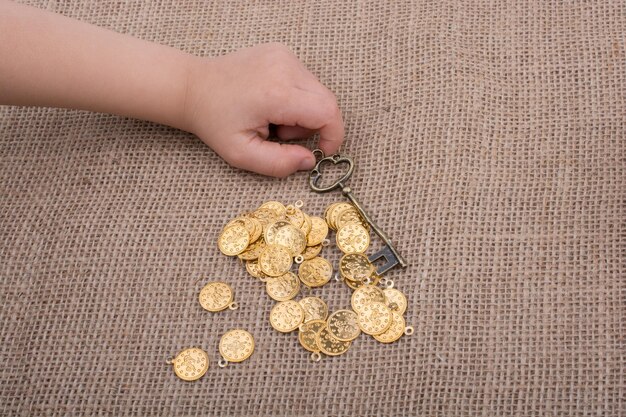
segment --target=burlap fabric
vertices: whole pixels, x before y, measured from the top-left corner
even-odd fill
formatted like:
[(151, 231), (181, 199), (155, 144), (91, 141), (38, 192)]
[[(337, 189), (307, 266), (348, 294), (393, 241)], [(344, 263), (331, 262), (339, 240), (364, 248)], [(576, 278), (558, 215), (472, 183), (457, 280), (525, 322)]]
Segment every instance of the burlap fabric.
[[(346, 355), (312, 364), (295, 336), (273, 332), (267, 320), (272, 303), (259, 282), (248, 276), (237, 262), (218, 253), (217, 234), (228, 219), (269, 199), (291, 202), (302, 198), (309, 213), (319, 213), (340, 194), (318, 196), (309, 191), (304, 172), (281, 181), (232, 169), (192, 135), (145, 122), (85, 112), (7, 107), (0, 109), (0, 298), (1, 357), (0, 404), (1, 415), (123, 415), (308, 416), (423, 415), (623, 415), (626, 406), (624, 301), (626, 297), (625, 18), (623, 1), (535, 1), (290, 1), (139, 2), (89, 1), (33, 2), (40, 7), (207, 57), (268, 41), (284, 42), (338, 97), (347, 124), (344, 151), (358, 161), (352, 187), (410, 263), (406, 270), (395, 270), (389, 275), (409, 297), (407, 320), (417, 328), (414, 335), (388, 347), (362, 335)], [(219, 335), (238, 326), (254, 334), (258, 346), (250, 361), (223, 369), (217, 367)], [(214, 361), (206, 376), (195, 384), (179, 381), (164, 360), (190, 345), (203, 347)], [(196, 296), (204, 282), (219, 278), (230, 283), (242, 308), (212, 315), (200, 309)], [(348, 306), (350, 290), (334, 283), (316, 291), (335, 309)]]

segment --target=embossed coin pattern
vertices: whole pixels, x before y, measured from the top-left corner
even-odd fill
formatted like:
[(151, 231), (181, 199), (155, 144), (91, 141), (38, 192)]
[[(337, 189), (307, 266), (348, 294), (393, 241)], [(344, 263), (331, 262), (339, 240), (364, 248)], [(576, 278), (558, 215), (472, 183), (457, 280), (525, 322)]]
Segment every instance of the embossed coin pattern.
[(354, 311), (358, 313), (364, 309), (364, 307), (372, 302), (385, 302), (385, 297), (384, 293), (380, 288), (373, 285), (362, 285), (353, 292), (351, 299), (351, 304)]
[(205, 351), (198, 348), (189, 348), (180, 352), (172, 361), (173, 368), (176, 375), (181, 379), (188, 381), (194, 381), (202, 377), (207, 371), (209, 367), (209, 358)]
[(300, 266), (298, 270), (298, 276), (304, 284), (312, 288), (315, 287), (319, 287), (324, 285), (329, 281), (332, 276), (333, 270), (332, 265), (325, 259), (320, 257), (316, 257), (312, 259), (304, 261)]
[(221, 252), (228, 256), (234, 256), (239, 254), (246, 250), (250, 242), (250, 236), (246, 228), (241, 223), (237, 223), (223, 230), (218, 240), (218, 246)]
[(329, 229), (324, 219), (314, 216), (310, 217), (311, 221), (311, 229), (308, 235), (307, 240), (307, 246), (314, 246), (322, 243), (328, 234)]
[(358, 253), (346, 254), (340, 259), (339, 266), (340, 274), (345, 278), (351, 281), (361, 282), (366, 279), (371, 277), (374, 272), (374, 267), (365, 255)]
[(321, 352), (329, 356), (336, 356), (340, 355), (344, 353), (348, 350), (352, 343), (348, 341), (347, 342), (341, 341), (332, 336), (330, 332), (327, 327), (323, 327), (316, 335), (316, 340)]
[(321, 298), (317, 297), (305, 297), (299, 301), (299, 303), (303, 309), (305, 314), (304, 322), (306, 323), (310, 321), (317, 320), (326, 320), (328, 313), (328, 306)]
[(231, 288), (226, 283), (220, 282), (210, 282), (203, 287), (199, 295), (199, 302), (204, 309), (213, 312), (219, 312), (229, 307), (233, 301), (233, 293)]
[(330, 315), (328, 319), (328, 329), (332, 336), (341, 341), (351, 341), (355, 339), (360, 335), (361, 331), (358, 324), (358, 316), (354, 311), (348, 310), (338, 310)]
[(405, 331), (406, 324), (402, 314), (392, 310), (392, 323), (390, 327), (384, 332), (380, 334), (372, 336), (378, 341), (384, 343), (391, 343), (396, 341), (402, 337)]
[(266, 247), (260, 255), (258, 261), (261, 271), (267, 275), (272, 277), (276, 277), (284, 274), (288, 272), (293, 262), (291, 255), (287, 249), (279, 245), (267, 245)]
[(391, 310), (382, 302), (373, 302), (366, 305), (358, 314), (358, 325), (364, 333), (371, 335), (378, 335), (388, 330), (392, 323), (393, 318)]
[(319, 352), (320, 348), (317, 341), (317, 334), (320, 330), (326, 326), (326, 320), (313, 320), (308, 322), (301, 325), (299, 329), (298, 339), (301, 345), (307, 350), (311, 352)]
[(222, 336), (219, 345), (219, 349), (220, 353), (224, 359), (230, 362), (241, 362), (250, 357), (254, 350), (255, 345), (253, 336), (247, 331), (239, 329), (235, 329), (229, 331)]
[(400, 291), (394, 288), (387, 288), (383, 290), (383, 292), (387, 300), (387, 304), (392, 310), (397, 312), (401, 315), (405, 313), (407, 308), (407, 300), (404, 294)]
[(270, 313), (270, 323), (272, 327), (281, 332), (286, 333), (290, 332), (298, 328), (300, 324), (302, 324), (304, 320), (304, 311), (298, 302), (292, 300), (277, 303), (272, 309)]
[(336, 236), (336, 242), (339, 249), (345, 253), (363, 253), (369, 246), (370, 240), (368, 231), (360, 224), (356, 223), (349, 223), (338, 229)]
[(292, 272), (287, 272), (287, 273), (275, 278), (269, 278), (266, 283), (266, 291), (271, 298), (277, 301), (285, 301), (294, 298), (298, 293), (300, 289), (300, 281), (296, 275)]

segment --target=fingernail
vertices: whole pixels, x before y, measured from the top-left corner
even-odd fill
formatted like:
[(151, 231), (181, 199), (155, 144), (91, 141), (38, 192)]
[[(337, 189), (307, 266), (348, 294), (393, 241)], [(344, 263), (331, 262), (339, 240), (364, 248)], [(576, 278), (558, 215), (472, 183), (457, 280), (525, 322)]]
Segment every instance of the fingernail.
[(299, 170), (308, 170), (312, 169), (315, 165), (315, 161), (314, 157), (310, 156), (305, 158), (301, 161), (299, 166)]

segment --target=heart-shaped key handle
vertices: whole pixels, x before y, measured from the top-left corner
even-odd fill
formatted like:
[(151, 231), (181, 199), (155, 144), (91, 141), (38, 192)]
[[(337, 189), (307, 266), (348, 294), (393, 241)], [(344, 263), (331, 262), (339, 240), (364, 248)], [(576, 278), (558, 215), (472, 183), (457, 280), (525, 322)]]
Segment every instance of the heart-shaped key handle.
[[(315, 156), (321, 156), (316, 165), (310, 173), (309, 178), (309, 184), (313, 191), (323, 193), (331, 191), (337, 188), (343, 189), (345, 187), (345, 183), (351, 176), (354, 170), (354, 161), (350, 157), (337, 154), (325, 157), (323, 151), (317, 149), (313, 151)], [(347, 164), (347, 171), (339, 178), (327, 186), (320, 186), (319, 183), (323, 176), (323, 166), (326, 164)]]

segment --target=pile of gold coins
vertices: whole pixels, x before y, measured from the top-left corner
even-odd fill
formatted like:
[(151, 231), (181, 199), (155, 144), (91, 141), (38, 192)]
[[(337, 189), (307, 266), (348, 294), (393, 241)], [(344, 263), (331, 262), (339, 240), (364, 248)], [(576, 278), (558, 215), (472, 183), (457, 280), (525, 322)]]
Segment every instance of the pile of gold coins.
[[(370, 228), (353, 205), (343, 202), (331, 204), (325, 211), (323, 218), (308, 215), (303, 210), (301, 201), (286, 206), (275, 200), (263, 204), (256, 210), (233, 219), (225, 226), (218, 239), (218, 247), (225, 255), (238, 257), (245, 265), (247, 272), (264, 284), (268, 295), (277, 302), (270, 312), (269, 322), (279, 332), (287, 333), (298, 330), (298, 339), (303, 348), (311, 352), (311, 359), (318, 362), (323, 355), (336, 356), (345, 353), (361, 332), (370, 335), (382, 343), (390, 343), (413, 333), (413, 328), (406, 325), (403, 315), (407, 306), (407, 300), (403, 293), (393, 287), (394, 283), (377, 275), (374, 267), (364, 254), (370, 245)], [(302, 287), (309, 289), (325, 286), (334, 276), (334, 266), (320, 255), (322, 248), (334, 246), (328, 238), (331, 229), (335, 234), (335, 245), (344, 253), (339, 262), (336, 280), (342, 281), (353, 290), (350, 309), (341, 309), (330, 314), (326, 303), (319, 297), (307, 296), (295, 301)], [(222, 295), (220, 308), (234, 308), (232, 298)]]

